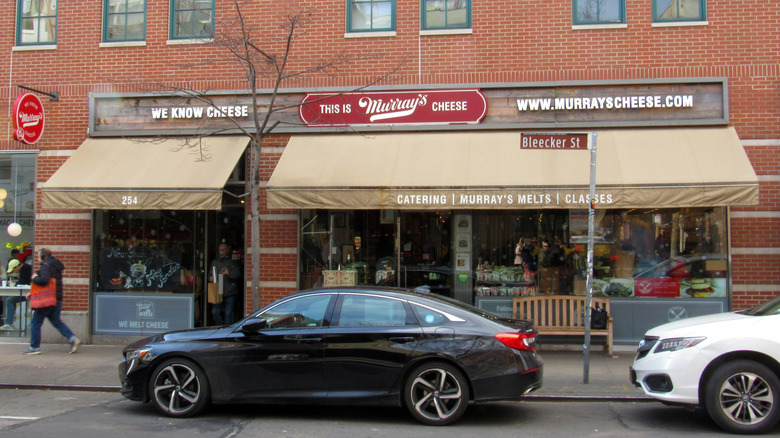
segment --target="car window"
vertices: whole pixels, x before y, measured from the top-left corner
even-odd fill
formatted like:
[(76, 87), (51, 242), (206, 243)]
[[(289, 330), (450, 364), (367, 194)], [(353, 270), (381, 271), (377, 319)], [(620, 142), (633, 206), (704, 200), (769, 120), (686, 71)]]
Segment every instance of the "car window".
[(343, 327), (374, 327), (403, 326), (407, 325), (410, 319), (403, 301), (381, 297), (361, 295), (354, 295), (348, 294), (343, 297), (339, 320), (336, 326)]
[(264, 312), (260, 315), (267, 320), (267, 328), (271, 329), (282, 328), (322, 327), (329, 302), (334, 295), (317, 295), (315, 296), (306, 296), (292, 299), (282, 303)]
[(426, 326), (434, 326), (442, 324), (450, 320), (442, 313), (429, 308), (417, 305), (418, 304), (411, 303), (412, 309), (421, 325)]

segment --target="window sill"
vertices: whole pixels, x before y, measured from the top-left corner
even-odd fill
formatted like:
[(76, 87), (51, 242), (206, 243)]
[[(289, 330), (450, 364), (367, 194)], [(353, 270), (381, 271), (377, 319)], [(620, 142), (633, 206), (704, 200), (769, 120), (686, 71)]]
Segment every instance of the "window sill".
[(394, 37), (397, 35), (396, 31), (383, 31), (379, 32), (349, 32), (345, 33), (344, 38), (361, 38), (384, 37)]
[(656, 22), (652, 23), (651, 27), (657, 27), (661, 28), (666, 27), (682, 27), (701, 26), (705, 26), (709, 25), (709, 21), (681, 21), (677, 22)]
[(171, 39), (167, 40), (166, 45), (186, 45), (201, 44), (205, 44), (212, 43), (214, 40), (211, 38), (195, 38), (191, 39)]
[(117, 42), (101, 42), (99, 45), (100, 48), (125, 47), (132, 47), (147, 46), (145, 41), (119, 41)]
[(11, 51), (32, 51), (53, 50), (57, 50), (57, 44), (53, 44), (49, 45), (32, 45), (14, 46)]
[(604, 24), (582, 25), (573, 25), (571, 30), (587, 30), (610, 29), (624, 29), (629, 26), (625, 23), (620, 23), (616, 24)]
[(472, 34), (473, 30), (470, 28), (461, 28), (459, 29), (444, 29), (424, 30), (420, 30), (420, 36), (437, 35), (453, 35)]

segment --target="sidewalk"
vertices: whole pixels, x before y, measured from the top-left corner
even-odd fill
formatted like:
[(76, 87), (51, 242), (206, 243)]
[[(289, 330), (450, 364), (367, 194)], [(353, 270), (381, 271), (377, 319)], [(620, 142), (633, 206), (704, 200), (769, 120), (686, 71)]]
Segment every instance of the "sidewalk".
[[(5, 338), (0, 341), (0, 388), (22, 388), (61, 389), (95, 391), (119, 391), (119, 383), (117, 367), (121, 359), (122, 346), (82, 345), (76, 354), (68, 354), (69, 344), (42, 344), (42, 355), (26, 356), (21, 353), (30, 346), (25, 338)], [(544, 387), (530, 395), (528, 399), (549, 400), (605, 400), (636, 401), (651, 400), (640, 390), (629, 383), (628, 367), (633, 363), (634, 352), (621, 350), (611, 357), (600, 351), (591, 351), (589, 367), (589, 384), (583, 384), (583, 354), (579, 352), (557, 351), (542, 351), (540, 354), (544, 362)]]

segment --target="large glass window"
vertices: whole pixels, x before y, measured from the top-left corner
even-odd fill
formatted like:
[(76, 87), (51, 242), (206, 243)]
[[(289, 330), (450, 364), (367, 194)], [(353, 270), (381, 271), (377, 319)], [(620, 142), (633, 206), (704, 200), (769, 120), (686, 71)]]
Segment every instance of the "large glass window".
[[(0, 255), (0, 266), (7, 267), (8, 263), (12, 257), (12, 252), (16, 250), (23, 252), (25, 246), (34, 242), (35, 188), (36, 175), (34, 154), (0, 154), (0, 231), (0, 244), (2, 248)], [(15, 236), (6, 231), (11, 223), (16, 223), (20, 225), (19, 234)], [(6, 278), (7, 269), (3, 269), (1, 278)]]
[(57, 0), (19, 0), (17, 9), (18, 13), (17, 20), (17, 35), (16, 40), (18, 45), (55, 44), (57, 40)]
[(171, 0), (171, 39), (182, 39), (209, 38), (213, 37), (214, 29), (214, 0)]
[(347, 14), (349, 32), (390, 31), (395, 29), (395, 0), (348, 0), (347, 5), (348, 9)]
[(702, 21), (706, 20), (706, 0), (653, 0), (653, 22)]
[(423, 0), (423, 29), (429, 30), (436, 29), (459, 29), (471, 27), (471, 4), (470, 0)]
[[(642, 211), (602, 210), (597, 212), (594, 251), (594, 296), (621, 297), (673, 297), (696, 298), (728, 296), (727, 283), (728, 271), (725, 208), (706, 209), (654, 210)], [(514, 296), (549, 294), (585, 294), (585, 282), (587, 275), (587, 243), (588, 215), (586, 210), (553, 211), (485, 214), (474, 215), (475, 295)]]
[(107, 42), (122, 41), (141, 41), (145, 40), (145, 26), (146, 4), (145, 0), (105, 0), (104, 9), (104, 36), (103, 40)]
[(602, 24), (608, 24), (625, 23), (625, 0), (573, 0), (573, 20), (575, 25)]
[[(586, 291), (588, 236), (588, 210), (536, 210), (449, 212), (304, 210), (301, 217), (301, 288), (363, 284), (423, 288), (473, 305), (475, 296), (583, 295)], [(725, 208), (713, 208), (622, 210), (598, 210), (595, 220), (594, 269), (594, 295), (610, 297), (728, 298), (727, 223)]]

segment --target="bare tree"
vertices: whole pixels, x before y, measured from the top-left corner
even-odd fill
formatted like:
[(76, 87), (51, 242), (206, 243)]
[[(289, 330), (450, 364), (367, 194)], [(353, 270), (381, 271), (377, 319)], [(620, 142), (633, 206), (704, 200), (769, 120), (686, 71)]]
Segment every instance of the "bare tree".
[[(279, 90), (283, 87), (292, 88), (290, 84), (317, 75), (337, 76), (340, 67), (377, 57), (373, 54), (354, 54), (338, 51), (328, 57), (314, 60), (294, 60), (296, 45), (306, 34), (307, 25), (317, 16), (314, 9), (289, 9), (282, 18), (277, 37), (263, 37), (251, 24), (244, 11), (254, 0), (233, 0), (234, 11), (215, 21), (214, 33), (210, 43), (219, 49), (216, 57), (176, 66), (183, 69), (197, 68), (226, 63), (238, 66), (246, 83), (251, 102), (250, 114), (252, 126), (248, 127), (235, 118), (226, 117), (232, 128), (211, 128), (204, 125), (202, 132), (188, 138), (187, 147), (194, 149), (199, 160), (209, 159), (209, 153), (204, 149), (199, 139), (206, 136), (236, 130), (250, 139), (248, 148), (250, 173), (246, 187), (251, 200), (251, 295), (253, 307), (260, 304), (260, 269), (259, 200), (261, 184), (259, 171), (260, 147), (263, 141), (281, 122), (273, 120), (275, 113), (290, 110), (300, 106), (300, 102), (277, 102)], [(196, 90), (187, 85), (175, 86), (160, 83), (152, 84), (141, 80), (137, 82), (176, 93), (185, 99), (198, 101), (208, 106), (217, 108), (208, 90)], [(383, 74), (367, 79), (365, 83), (344, 92), (354, 92), (385, 81), (403, 67), (402, 61)], [(262, 93), (259, 84), (270, 84), (270, 93), (266, 87)], [(259, 98), (262, 94), (263, 103)]]

